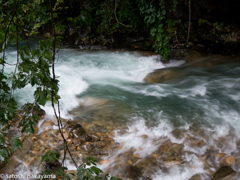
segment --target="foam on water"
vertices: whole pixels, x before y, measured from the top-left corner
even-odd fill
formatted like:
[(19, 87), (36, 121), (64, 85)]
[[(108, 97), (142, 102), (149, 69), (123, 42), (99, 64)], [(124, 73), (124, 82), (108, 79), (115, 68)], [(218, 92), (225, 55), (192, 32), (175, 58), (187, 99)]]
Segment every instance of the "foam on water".
[[(122, 148), (106, 157), (110, 162), (109, 164), (99, 165), (99, 167), (106, 171), (115, 165), (117, 157), (124, 153), (134, 149), (134, 153), (139, 153), (142, 159), (152, 155), (159, 147), (163, 143), (168, 140), (172, 143), (183, 144), (184, 150), (190, 152), (182, 157), (187, 163), (180, 166), (175, 164), (167, 164), (168, 172), (158, 169), (152, 174), (152, 178), (158, 180), (186, 180), (196, 174), (205, 172), (202, 161), (198, 158), (208, 151), (212, 145), (220, 152), (230, 155), (234, 153), (239, 153), (235, 142), (240, 138), (239, 133), (240, 125), (239, 121), (240, 117), (239, 109), (240, 105), (239, 70), (238, 66), (234, 67), (230, 66), (231, 70), (226, 70), (224, 66), (213, 69), (185, 69), (190, 75), (177, 80), (160, 84), (147, 84), (143, 82), (144, 77), (153, 70), (167, 67), (183, 65), (184, 61), (172, 61), (168, 64), (164, 64), (158, 61), (159, 57), (157, 56), (144, 57), (126, 52), (87, 52), (65, 49), (60, 52), (59, 61), (56, 65), (56, 75), (59, 76), (60, 84), (60, 92), (61, 116), (69, 118), (73, 116), (68, 112), (80, 104), (90, 108), (97, 99), (102, 100), (107, 100), (110, 96), (113, 104), (120, 99), (124, 107), (130, 107), (128, 111), (133, 111), (126, 120), (129, 124), (126, 133), (116, 132), (115, 141), (121, 144)], [(33, 100), (32, 95), (35, 89), (29, 86), (14, 93), (20, 104)], [(187, 136), (206, 142), (206, 145), (201, 147), (193, 146)], [(184, 132), (184, 136), (177, 138), (171, 132), (177, 128)], [(48, 115), (53, 115), (53, 111), (51, 105), (47, 104), (44, 108)], [(13, 51), (8, 54), (13, 63), (16, 53)], [(13, 67), (5, 67), (8, 72), (13, 71)], [(69, 169), (74, 169), (73, 165), (69, 165)], [(141, 137), (145, 135), (149, 136), (145, 139)], [(225, 138), (224, 143), (218, 143)], [(204, 133), (199, 132), (204, 128)]]
[[(93, 84), (110, 85), (114, 85), (119, 86), (119, 82), (142, 82), (144, 77), (150, 72), (157, 68), (162, 68), (165, 66), (163, 64), (156, 61), (157, 56), (148, 57), (144, 57), (133, 55), (129, 53), (115, 53), (105, 52), (85, 53), (68, 50), (64, 50), (60, 54), (60, 62), (56, 66), (56, 75), (59, 76), (60, 84), (60, 89), (59, 93), (61, 97), (60, 104), (61, 102), (61, 115), (64, 117), (71, 117), (67, 112), (79, 104), (79, 100), (76, 96), (86, 91), (89, 85)], [(43, 109), (49, 114), (53, 114), (51, 105), (47, 104)], [(71, 56), (65, 55), (71, 53)]]

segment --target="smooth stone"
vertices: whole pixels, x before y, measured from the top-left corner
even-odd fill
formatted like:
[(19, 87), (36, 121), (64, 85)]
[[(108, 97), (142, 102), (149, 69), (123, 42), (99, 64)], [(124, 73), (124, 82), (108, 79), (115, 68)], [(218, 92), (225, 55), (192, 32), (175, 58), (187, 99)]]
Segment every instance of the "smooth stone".
[(169, 68), (166, 68), (154, 70), (154, 72), (149, 73), (144, 79), (145, 82), (148, 83), (163, 83), (171, 80), (176, 79), (183, 77), (184, 74), (181, 67), (173, 67)]
[(212, 179), (213, 180), (235, 180), (236, 175), (237, 177), (237, 172), (232, 169), (232, 168), (228, 166), (225, 166), (221, 167), (221, 168), (217, 170)]
[(234, 164), (235, 164), (235, 157), (231, 156), (229, 156), (225, 158), (220, 162), (221, 167), (222, 166), (230, 166)]
[(188, 180), (203, 180), (201, 176), (202, 175), (197, 174), (193, 176)]

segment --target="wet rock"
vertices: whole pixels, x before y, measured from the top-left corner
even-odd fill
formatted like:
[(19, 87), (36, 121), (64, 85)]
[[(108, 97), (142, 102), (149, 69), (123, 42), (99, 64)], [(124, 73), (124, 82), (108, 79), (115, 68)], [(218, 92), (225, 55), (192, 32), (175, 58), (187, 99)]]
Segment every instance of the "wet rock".
[(174, 129), (172, 132), (173, 136), (177, 139), (181, 139), (183, 137), (182, 132), (180, 129)]
[(91, 141), (91, 136), (90, 138), (87, 134), (86, 136), (79, 136), (78, 138), (80, 139), (81, 143), (87, 142)]
[(237, 172), (232, 169), (232, 168), (228, 166), (224, 166), (219, 169), (217, 171), (214, 175), (212, 179), (213, 180), (234, 180), (237, 175)]
[(139, 168), (135, 166), (130, 165), (127, 169), (127, 170), (126, 174), (128, 178), (135, 179), (133, 180), (140, 178), (143, 174), (143, 173), (142, 169)]
[(83, 130), (85, 129), (80, 126), (77, 127), (79, 128), (70, 131), (72, 134), (73, 132), (73, 135), (77, 138), (81, 137), (82, 136), (86, 136), (87, 134), (85, 130)]
[(102, 136), (104, 136), (102, 133), (98, 132), (96, 134), (101, 137)]
[(32, 161), (31, 159), (30, 166), (32, 167), (36, 166), (35, 167), (39, 165), (41, 162), (39, 159), (40, 158), (34, 157)]
[(140, 157), (142, 156), (138, 153), (134, 153), (136, 154), (133, 154), (133, 158), (134, 157), (138, 159), (142, 158)]
[(96, 135), (92, 134), (87, 134), (91, 137), (92, 141), (100, 141), (100, 137)]
[(84, 145), (80, 148), (85, 150), (89, 153), (92, 152), (95, 148), (96, 147), (92, 144), (88, 144)]
[(239, 139), (236, 144), (238, 145), (236, 146), (240, 146), (240, 139)]
[(96, 123), (90, 127), (89, 130), (89, 131), (98, 132), (96, 134), (99, 136), (103, 136), (103, 133), (107, 133), (108, 131), (105, 127)]
[(198, 143), (198, 147), (202, 147), (206, 145), (206, 142), (204, 140), (200, 140)]
[(216, 56), (208, 55), (210, 56), (201, 59), (192, 63), (187, 64), (190, 66), (199, 67), (214, 67), (220, 65), (226, 64), (235, 63), (239, 62), (239, 59), (236, 59), (228, 56), (214, 55)]
[(179, 153), (180, 155), (183, 149), (183, 145), (182, 144), (178, 144), (176, 143), (172, 145), (172, 149), (175, 153), (179, 155)]
[(52, 170), (52, 171), (55, 170), (61, 166), (61, 165), (58, 160), (54, 160), (53, 162), (46, 161), (44, 166), (46, 170), (47, 169)]
[(206, 174), (212, 177), (213, 176), (215, 172), (211, 169), (205, 169)]
[(8, 130), (7, 137), (9, 140), (16, 136), (19, 136), (21, 133), (21, 129), (20, 128), (12, 127)]
[(202, 175), (197, 174), (193, 176), (188, 180), (203, 180), (201, 176)]
[(129, 165), (132, 165), (134, 163), (130, 160), (127, 161)]
[(78, 145), (77, 147), (77, 150), (80, 151), (81, 151), (81, 149)]
[(72, 132), (76, 130), (80, 130), (81, 134), (81, 135), (86, 134), (86, 132), (84, 128), (83, 129), (82, 125), (78, 124), (74, 124), (76, 123), (72, 124), (74, 126), (70, 127), (69, 126), (70, 132)]
[(59, 130), (57, 129), (53, 129), (49, 131), (49, 133), (55, 136), (57, 136), (59, 134)]
[(159, 163), (157, 159), (156, 161), (156, 158), (152, 157), (147, 157), (143, 159), (139, 162), (138, 162), (137, 166), (145, 169), (147, 168), (151, 168), (149, 169), (150, 171), (154, 169), (150, 167), (159, 167)]
[(217, 153), (217, 155), (216, 156), (221, 158), (222, 157), (226, 156), (226, 154), (224, 153)]
[[(93, 140), (91, 138), (91, 136), (89, 136), (83, 127), (79, 124), (76, 124), (71, 128), (70, 133), (72, 137), (80, 140), (82, 144), (83, 143), (89, 141)], [(74, 139), (75, 143), (73, 144), (81, 144), (75, 140)]]
[(21, 111), (21, 115), (25, 114), (26, 113), (31, 113), (40, 117), (44, 116), (46, 114), (44, 110), (39, 107), (40, 108), (36, 108), (36, 106), (31, 103), (27, 103), (25, 106), (25, 108)]
[(169, 167), (175, 165), (180, 165), (183, 163), (181, 161), (177, 161), (173, 160), (173, 161), (166, 162), (164, 165), (164, 167)]
[(78, 145), (79, 145), (83, 142), (79, 139), (73, 138), (75, 139), (72, 139), (73, 144)]
[[(67, 131), (63, 132), (61, 135), (61, 133), (58, 134), (58, 138), (62, 141), (63, 141), (63, 138), (64, 137), (65, 141), (66, 140), (70, 137), (70, 133)], [(62, 137), (62, 134), (64, 136)]]
[(40, 117), (44, 116), (46, 114), (44, 110), (43, 109), (39, 109), (41, 110), (35, 111), (35, 114)]
[(108, 164), (110, 161), (107, 159), (100, 161), (100, 164), (104, 165), (102, 164)]
[(141, 138), (146, 139), (148, 138), (148, 135), (145, 134), (141, 136)]
[(231, 156), (229, 156), (225, 158), (220, 162), (221, 167), (222, 166), (233, 166), (231, 165), (235, 164), (235, 157)]
[(150, 177), (146, 176), (141, 176), (141, 177), (136, 180), (152, 180)]
[(183, 71), (179, 71), (182, 69), (178, 67), (173, 67), (175, 68), (168, 68), (158, 69), (153, 72), (149, 73), (144, 79), (145, 82), (148, 83), (162, 83), (172, 80), (177, 79), (183, 77)]
[(57, 152), (59, 152), (64, 149), (65, 144), (63, 143), (60, 144), (55, 148)]
[(5, 166), (1, 168), (0, 174), (3, 173), (7, 173), (9, 174), (15, 172), (15, 171), (20, 164), (21, 161), (24, 161), (25, 155), (30, 151), (33, 146), (33, 144), (32, 137), (34, 136), (32, 136), (24, 138), (23, 142), (22, 143), (22, 149), (18, 149), (11, 157), (10, 159), (10, 163), (9, 164), (5, 164)]
[(54, 124), (53, 120), (46, 120), (46, 122), (45, 120), (41, 126), (41, 129), (47, 129), (51, 128)]
[(68, 120), (64, 125), (64, 129), (65, 129), (70, 132), (75, 125), (78, 124), (76, 121)]
[(0, 170), (5, 166), (6, 162), (4, 160), (1, 164), (0, 162)]
[(37, 141), (37, 137), (35, 136), (33, 136), (32, 139), (33, 141)]

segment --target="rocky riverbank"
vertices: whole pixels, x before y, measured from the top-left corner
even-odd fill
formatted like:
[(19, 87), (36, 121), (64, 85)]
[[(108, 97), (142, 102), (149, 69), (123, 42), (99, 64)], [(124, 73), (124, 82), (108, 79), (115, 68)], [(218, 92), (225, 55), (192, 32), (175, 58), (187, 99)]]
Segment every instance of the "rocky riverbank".
[(184, 77), (189, 76), (193, 74), (192, 70), (199, 68), (213, 68), (213, 67), (221, 65), (239, 63), (240, 61), (240, 57), (238, 56), (226, 56), (210, 54), (206, 54), (200, 53), (194, 50), (187, 50), (183, 51), (175, 51), (171, 56), (175, 57), (180, 60), (183, 60), (181, 66), (164, 68), (162, 69), (157, 69), (153, 72), (149, 73), (144, 79), (145, 82), (150, 83), (163, 83), (168, 81), (180, 79)]
[[(142, 134), (137, 138), (140, 143), (139, 148), (133, 148), (129, 147), (129, 142), (131, 143), (131, 139), (128, 140), (130, 142), (119, 141), (119, 136), (124, 136), (129, 133), (129, 127), (125, 125), (121, 125), (104, 119), (96, 119), (89, 123), (82, 120), (74, 120), (62, 119), (63, 125), (63, 134), (68, 143), (69, 148), (75, 161), (80, 165), (86, 157), (93, 156), (97, 158), (99, 166), (107, 173), (123, 179), (142, 179), (151, 180), (160, 169), (164, 175), (175, 168), (186, 169), (191, 169), (192, 172), (197, 172), (189, 180), (226, 180), (235, 180), (238, 174), (234, 169), (238, 169), (240, 165), (240, 156), (239, 152), (228, 154), (221, 151), (225, 146), (229, 146), (229, 139), (232, 139), (236, 147), (240, 148), (240, 141), (234, 136), (235, 132), (229, 132), (227, 136), (214, 139), (214, 132), (212, 136), (204, 133), (204, 129), (196, 129), (192, 128), (184, 130), (182, 129), (174, 129), (168, 136), (155, 137), (150, 134)], [(21, 173), (41, 172), (44, 168), (44, 162), (41, 164), (41, 158), (47, 151), (51, 150), (60, 153), (62, 159), (64, 155), (64, 149), (63, 140), (57, 128), (55, 120), (45, 115), (41, 115), (41, 119), (35, 126), (35, 133), (30, 136), (21, 135), (21, 139), (23, 144), (23, 148), (12, 155), (10, 163), (1, 168), (0, 173), (16, 174)], [(71, 160), (68, 155), (66, 161), (71, 173), (76, 173), (72, 164)], [(8, 135), (19, 133), (17, 126), (13, 126)], [(21, 112), (18, 116), (16, 123), (21, 119)], [(146, 153), (146, 148), (149, 148), (148, 153)]]

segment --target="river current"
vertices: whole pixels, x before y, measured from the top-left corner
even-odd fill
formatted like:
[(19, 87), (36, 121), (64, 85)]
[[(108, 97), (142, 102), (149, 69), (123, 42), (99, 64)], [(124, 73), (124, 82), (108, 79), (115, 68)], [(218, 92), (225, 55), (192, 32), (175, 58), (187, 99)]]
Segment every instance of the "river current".
[[(99, 118), (111, 121), (116, 122), (115, 141), (121, 144), (124, 144), (122, 149), (106, 157), (111, 163), (98, 166), (106, 171), (114, 165), (116, 156), (132, 149), (139, 153), (142, 159), (147, 158), (153, 154), (158, 148), (161, 143), (160, 139), (168, 140), (174, 143), (183, 144), (184, 152), (190, 152), (182, 155), (182, 160), (187, 163), (165, 165), (168, 170), (156, 169), (151, 176), (154, 180), (187, 180), (196, 174), (206, 174), (204, 164), (199, 158), (207, 152), (213, 146), (217, 152), (232, 155), (236, 158), (236, 162), (240, 159), (238, 146), (237, 143), (240, 138), (240, 63), (219, 65), (214, 67), (203, 68), (191, 67), (183, 68), (182, 71), (188, 72), (188, 76), (178, 78), (163, 83), (149, 84), (143, 81), (145, 76), (156, 69), (184, 66), (185, 59), (173, 60), (166, 64), (161, 63), (159, 56), (154, 56), (144, 57), (137, 53), (125, 52), (95, 51), (83, 51), (65, 48), (61, 50), (59, 54), (59, 58), (56, 64), (56, 75), (59, 76), (60, 84), (60, 93), (61, 116), (65, 118), (78, 119), (89, 122), (96, 118), (91, 116), (92, 109), (95, 103), (101, 102), (96, 108), (102, 109)], [(33, 100), (33, 96), (34, 88), (29, 86), (24, 89), (15, 91), (15, 96), (18, 101), (20, 107), (25, 102)], [(203, 140), (204, 144), (200, 146), (196, 145), (188, 140), (188, 135), (198, 141)], [(15, 62), (16, 52), (13, 50), (8, 52), (8, 60)], [(53, 115), (52, 105), (48, 104), (42, 109), (44, 109), (49, 116)], [(178, 137), (174, 136), (173, 130), (178, 130), (185, 135)], [(208, 170), (216, 171), (215, 167), (220, 164), (214, 160), (215, 165), (209, 166)], [(117, 130), (118, 125), (127, 127), (124, 133)], [(236, 171), (240, 171), (238, 162), (233, 167)], [(7, 72), (11, 72), (11, 67), (6, 67)], [(147, 139), (141, 138), (145, 135), (149, 136)]]

